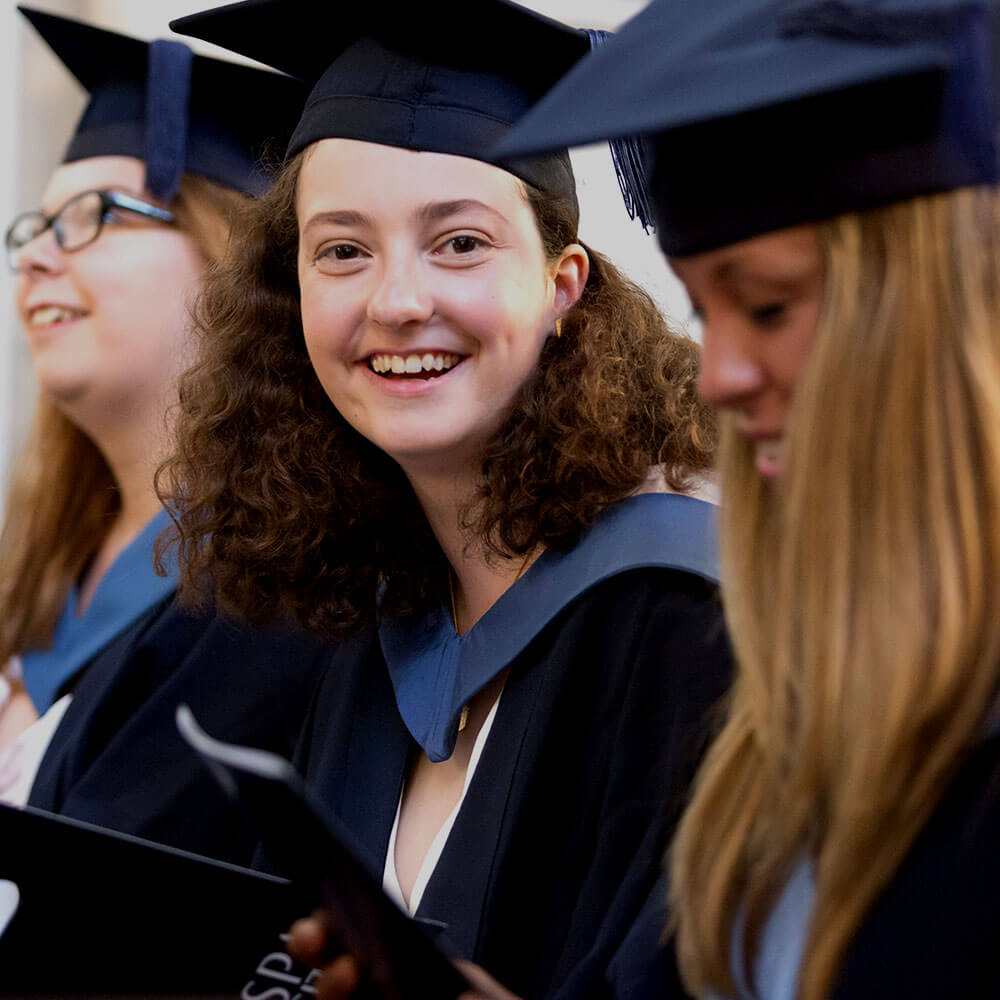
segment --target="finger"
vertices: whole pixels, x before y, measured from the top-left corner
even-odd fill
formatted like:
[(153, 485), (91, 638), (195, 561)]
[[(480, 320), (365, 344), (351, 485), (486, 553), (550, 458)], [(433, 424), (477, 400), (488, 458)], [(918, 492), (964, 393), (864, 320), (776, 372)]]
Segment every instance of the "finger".
[(293, 958), (304, 964), (316, 967), (320, 965), (323, 959), (327, 941), (327, 935), (325, 926), (322, 921), (314, 917), (308, 917), (296, 921), (289, 930), (286, 942), (286, 949)]
[(341, 955), (328, 964), (314, 983), (317, 1000), (347, 1000), (358, 990), (361, 980), (360, 972), (355, 960), (350, 955)]
[(482, 968), (470, 962), (457, 960), (456, 965), (473, 988), (473, 992), (467, 992), (461, 995), (460, 1000), (519, 1000), (519, 998), (500, 984)]

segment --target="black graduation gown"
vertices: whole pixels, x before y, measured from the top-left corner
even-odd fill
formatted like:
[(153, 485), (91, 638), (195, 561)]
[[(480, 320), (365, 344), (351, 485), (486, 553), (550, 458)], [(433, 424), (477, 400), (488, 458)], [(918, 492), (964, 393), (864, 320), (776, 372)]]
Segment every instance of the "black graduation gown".
[[(660, 872), (663, 853), (709, 730), (711, 711), (731, 679), (731, 658), (714, 583), (690, 572), (654, 566), (606, 574), (559, 611), (539, 633), (527, 636), (512, 661), (495, 720), (460, 812), (416, 914), (439, 927), (458, 955), (479, 963), (517, 994), (527, 998), (605, 995), (605, 968), (645, 903)], [(389, 837), (414, 744), (402, 720), (378, 636), (370, 630), (342, 646), (321, 685), (296, 761), (314, 792), (340, 817), (367, 851), (373, 872), (381, 879)], [(530, 573), (515, 586), (531, 586)]]
[[(994, 1000), (1000, 993), (1000, 735), (996, 732), (974, 748), (890, 882), (861, 923), (849, 945), (830, 994), (830, 1000), (885, 1000), (897, 997), (912, 1000), (938, 1000), (955, 997), (964, 1000)], [(667, 917), (665, 877), (607, 968), (608, 987), (614, 997), (631, 1000), (659, 1000), (676, 995), (679, 985), (673, 944), (661, 940)]]
[(251, 629), (215, 615), (196, 616), (186, 612), (169, 596), (147, 611), (92, 659), (74, 686), (74, 696), (45, 753), (29, 797), (29, 805), (203, 855), (244, 865), (251, 862), (257, 837), (179, 735), (173, 718), (178, 703), (188, 703), (201, 723), (217, 737), (291, 756), (319, 677), (333, 652), (331, 646), (290, 628)]
[(873, 906), (849, 946), (830, 1000), (863, 1000), (896, 996), (910, 999), (954, 997), (972, 1000), (1000, 997), (1000, 733), (994, 733), (973, 750), (904, 860), (895, 877)]

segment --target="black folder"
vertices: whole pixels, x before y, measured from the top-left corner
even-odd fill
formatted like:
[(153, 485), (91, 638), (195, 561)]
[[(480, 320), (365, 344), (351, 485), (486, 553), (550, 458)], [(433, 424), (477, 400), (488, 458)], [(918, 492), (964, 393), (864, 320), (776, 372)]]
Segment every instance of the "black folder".
[(262, 986), (274, 980), (271, 971), (284, 976), (284, 986), (303, 979), (284, 954), (280, 935), (301, 912), (301, 902), (286, 881), (29, 808), (22, 810), (0, 805), (0, 880), (17, 886), (0, 885), (0, 901), (19, 896), (16, 910), (0, 936), (0, 997), (224, 997), (235, 1000), (255, 977)]
[(264, 848), (304, 896), (311, 889), (339, 943), (359, 961), (364, 979), (363, 993), (403, 1000), (453, 1000), (471, 987), (432, 937), (431, 930), (403, 913), (389, 897), (361, 859), (361, 852), (348, 830), (313, 797), (291, 764), (274, 753), (216, 741), (201, 729), (186, 705), (177, 711), (178, 728), (228, 794), (238, 801), (258, 830)]

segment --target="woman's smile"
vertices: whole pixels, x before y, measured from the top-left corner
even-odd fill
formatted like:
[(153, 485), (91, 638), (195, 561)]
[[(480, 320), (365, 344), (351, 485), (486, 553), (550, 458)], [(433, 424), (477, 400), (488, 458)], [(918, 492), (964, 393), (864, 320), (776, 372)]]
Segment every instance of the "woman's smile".
[(463, 356), (455, 353), (434, 351), (427, 351), (406, 354), (390, 353), (380, 353), (371, 355), (368, 360), (369, 366), (373, 372), (391, 380), (401, 379), (406, 380), (419, 379), (428, 380), (437, 378), (453, 369), (464, 360)]
[[(431, 397), (451, 384), (468, 356), (442, 352), (422, 352), (418, 353), (381, 353), (373, 355), (358, 365), (363, 377), (382, 395), (394, 399), (417, 399)], [(429, 358), (429, 368), (425, 366)]]

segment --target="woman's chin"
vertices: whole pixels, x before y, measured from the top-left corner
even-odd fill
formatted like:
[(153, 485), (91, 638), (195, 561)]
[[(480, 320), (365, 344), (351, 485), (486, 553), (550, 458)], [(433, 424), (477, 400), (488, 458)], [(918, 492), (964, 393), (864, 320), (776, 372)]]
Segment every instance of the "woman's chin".
[(475, 473), (481, 466), (484, 438), (477, 436), (449, 435), (416, 435), (411, 433), (406, 435), (383, 435), (378, 439), (370, 439), (407, 473), (424, 474), (464, 476), (470, 472)]
[(85, 400), (88, 395), (90, 384), (79, 371), (67, 371), (51, 367), (36, 366), (35, 371), (39, 391), (49, 398), (56, 406), (72, 408)]
[(755, 457), (755, 467), (761, 478), (768, 480), (775, 480), (781, 477), (784, 467), (784, 438), (762, 440), (756, 442)]

